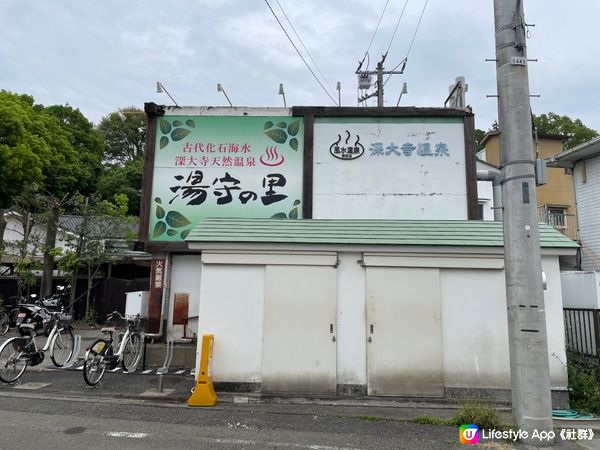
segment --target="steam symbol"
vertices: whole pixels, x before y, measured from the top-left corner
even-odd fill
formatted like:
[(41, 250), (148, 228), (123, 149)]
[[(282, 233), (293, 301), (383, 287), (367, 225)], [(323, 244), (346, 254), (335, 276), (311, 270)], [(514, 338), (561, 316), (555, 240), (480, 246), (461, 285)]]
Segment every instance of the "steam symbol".
[(266, 166), (277, 166), (281, 165), (284, 161), (284, 156), (278, 154), (277, 150), (277, 146), (271, 146), (265, 148), (266, 159), (265, 155), (261, 155), (259, 159), (262, 164)]
[(345, 142), (345, 146), (340, 147), (340, 143), (342, 139), (341, 134), (338, 134), (338, 138), (330, 147), (330, 153), (335, 157), (341, 159), (354, 159), (360, 157), (364, 152), (364, 146), (360, 143), (360, 139), (359, 135), (356, 135), (356, 142), (352, 145), (348, 145), (351, 135), (349, 131), (345, 129), (347, 136)]

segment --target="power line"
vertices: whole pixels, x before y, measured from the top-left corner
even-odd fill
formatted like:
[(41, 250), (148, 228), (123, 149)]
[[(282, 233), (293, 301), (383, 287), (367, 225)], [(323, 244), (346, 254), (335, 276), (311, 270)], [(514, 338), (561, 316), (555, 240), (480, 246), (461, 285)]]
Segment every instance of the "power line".
[(332, 101), (333, 103), (337, 105), (337, 103), (327, 90), (325, 87), (308, 64), (287, 32), (271, 6), (267, 0), (265, 2), (285, 34), (288, 39), (298, 54), (306, 66), (323, 90)]
[(320, 69), (318, 65), (305, 45), (283, 8), (279, 1), (280, 0), (276, 0), (276, 2), (293, 31), (296, 36), (312, 62), (315, 66), (315, 67), (330, 89), (333, 91), (331, 84), (327, 79)]
[(408, 0), (406, 0), (405, 4), (399, 17), (395, 28), (391, 38), (387, 50), (386, 48), (385, 56), (389, 52), (389, 48), (390, 49), (395, 36), (401, 20), (403, 16), (408, 3)]
[(426, 0), (423, 8), (416, 28), (411, 41), (409, 48), (407, 52), (406, 58), (407, 60), (411, 50), (414, 42), (421, 23), (423, 17), (429, 0)]
[[(367, 56), (375, 37), (386, 10), (389, 2), (389, 0), (386, 0), (386, 2), (375, 29), (364, 56), (363, 57), (362, 61), (360, 62), (359, 67), (357, 70), (358, 71), (364, 62), (364, 61)], [(367, 64), (367, 71), (368, 69), (369, 61)]]
[[(429, 0), (426, 0), (423, 7), (418, 23), (412, 38), (406, 56), (393, 70), (394, 70), (402, 64), (403, 64), (403, 66), (401, 70), (403, 71), (406, 64), (416, 37)], [(385, 85), (392, 75), (390, 73), (383, 84)]]

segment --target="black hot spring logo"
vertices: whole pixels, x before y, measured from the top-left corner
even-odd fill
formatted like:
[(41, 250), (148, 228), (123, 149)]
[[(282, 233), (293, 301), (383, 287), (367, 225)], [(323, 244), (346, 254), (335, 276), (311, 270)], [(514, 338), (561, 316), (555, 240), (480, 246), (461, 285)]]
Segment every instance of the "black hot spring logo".
[(356, 140), (353, 145), (349, 143), (351, 135), (347, 129), (346, 132), (347, 136), (343, 144), (342, 142), (342, 136), (338, 134), (338, 139), (330, 147), (330, 151), (331, 155), (335, 157), (340, 159), (347, 160), (355, 159), (361, 156), (364, 152), (364, 146), (360, 143), (360, 139), (359, 135), (356, 135)]

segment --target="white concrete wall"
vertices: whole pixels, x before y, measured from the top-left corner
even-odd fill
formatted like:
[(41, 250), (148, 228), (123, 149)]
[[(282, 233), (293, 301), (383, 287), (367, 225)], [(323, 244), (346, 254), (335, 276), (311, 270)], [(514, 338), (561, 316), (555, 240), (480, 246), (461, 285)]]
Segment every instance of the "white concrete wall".
[[(183, 325), (173, 325), (174, 294), (178, 293), (185, 293), (189, 294), (189, 298), (188, 317), (198, 316), (199, 310), (201, 275), (202, 267), (200, 255), (173, 255), (171, 262), (171, 275), (168, 305), (168, 337), (171, 339), (179, 339), (183, 337)], [(197, 332), (197, 319), (193, 319), (189, 321), (185, 336), (190, 337)]]
[[(496, 269), (454, 269), (442, 268), (440, 272), (442, 347), (444, 386), (452, 388), (510, 388), (510, 372), (504, 271)], [(214, 381), (242, 382), (261, 382), (265, 283), (265, 265), (204, 264), (202, 275), (200, 314), (198, 334), (213, 333), (215, 337), (213, 375)], [(340, 253), (337, 271), (337, 384), (363, 385), (367, 383), (366, 340), (367, 339), (365, 269), (357, 263), (362, 253)], [(558, 256), (544, 256), (542, 263), (549, 284), (545, 297), (551, 379), (552, 387), (567, 387), (560, 277)], [(403, 340), (397, 344), (418, 346), (418, 341)], [(184, 259), (174, 260), (174, 267), (180, 266)]]
[(214, 345), (212, 365), (213, 381), (240, 382), (261, 382), (263, 321), (265, 270), (263, 266), (213, 265), (203, 265), (202, 282), (200, 292), (201, 301), (199, 311), (198, 337), (204, 334), (214, 334)]
[(591, 159), (578, 162), (574, 170), (575, 193), (577, 206), (577, 212), (579, 231), (579, 237), (582, 244), (582, 270), (600, 270), (600, 159), (600, 155)]
[[(443, 269), (441, 273), (442, 297), (442, 312), (443, 352), (446, 387), (510, 388), (510, 367), (508, 341), (508, 329), (505, 294), (504, 272), (493, 270), (465, 270)], [(552, 387), (567, 387), (566, 363), (559, 263), (557, 256), (545, 256), (542, 260), (543, 269), (547, 277), (547, 289), (544, 293), (546, 309), (546, 316), (551, 383)]]
[[(412, 120), (398, 120), (359, 118), (316, 118), (314, 136), (313, 191), (313, 218), (405, 219), (467, 219), (467, 208), (464, 133), (464, 126), (462, 122), (421, 118)], [(332, 156), (329, 148), (342, 138), (340, 145), (345, 145), (346, 133), (350, 133), (348, 145), (354, 145), (358, 135), (365, 152), (357, 159), (343, 160)], [(428, 143), (435, 154), (435, 146), (440, 143), (447, 144), (449, 156), (419, 156), (416, 150), (408, 157), (402, 153), (401, 146), (406, 143), (417, 144)], [(369, 150), (376, 143), (383, 144), (384, 154), (376, 156)], [(396, 153), (386, 150), (392, 144), (396, 145)]]
[(337, 378), (337, 384), (362, 385), (367, 384), (366, 371), (366, 318), (365, 301), (366, 297), (365, 284), (365, 269), (358, 262), (362, 257), (362, 253), (338, 253), (340, 263), (337, 272)]
[(500, 270), (442, 269), (439, 274), (442, 293), (442, 326), (445, 387), (476, 388), (510, 388), (510, 374), (506, 304), (505, 297), (504, 272)]

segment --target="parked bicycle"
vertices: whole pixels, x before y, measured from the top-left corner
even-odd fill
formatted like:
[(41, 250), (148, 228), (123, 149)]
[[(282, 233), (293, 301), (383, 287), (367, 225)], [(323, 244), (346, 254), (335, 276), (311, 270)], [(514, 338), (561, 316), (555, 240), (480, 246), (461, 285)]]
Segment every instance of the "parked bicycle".
[(10, 320), (9, 316), (4, 310), (0, 310), (0, 336), (6, 334), (10, 327)]
[[(17, 325), (21, 336), (8, 339), (0, 347), (0, 381), (7, 383), (12, 383), (18, 380), (29, 366), (34, 366), (43, 362), (46, 352), (49, 351), (52, 362), (56, 367), (62, 367), (71, 359), (74, 349), (74, 338), (70, 321), (72, 316), (66, 315), (63, 311), (57, 312), (50, 312), (41, 308), (33, 318), (42, 317), (42, 320), (34, 320), (30, 322), (22, 322)], [(53, 325), (43, 349), (38, 349), (36, 341), (37, 332), (43, 329), (46, 322)]]
[(116, 354), (113, 349), (114, 335), (119, 332), (116, 327), (106, 327), (101, 330), (107, 337), (98, 339), (92, 343), (86, 352), (83, 368), (83, 376), (86, 383), (91, 386), (97, 385), (101, 380), (106, 370), (111, 370), (116, 368), (120, 364), (125, 372), (132, 372), (136, 370), (142, 355), (142, 345), (143, 337), (141, 331), (141, 320), (139, 314), (132, 318), (127, 318), (122, 315), (117, 310), (107, 316), (108, 320), (114, 320), (116, 317), (126, 322), (125, 331), (120, 340)]

